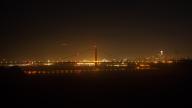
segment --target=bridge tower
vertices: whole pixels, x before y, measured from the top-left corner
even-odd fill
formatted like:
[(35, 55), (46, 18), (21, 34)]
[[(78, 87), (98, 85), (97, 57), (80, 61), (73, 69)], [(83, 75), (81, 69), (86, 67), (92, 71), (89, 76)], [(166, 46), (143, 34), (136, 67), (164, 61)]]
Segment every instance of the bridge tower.
[(94, 45), (94, 57), (95, 61), (94, 59), (95, 65), (96, 68), (98, 64), (98, 52), (97, 47), (98, 46)]

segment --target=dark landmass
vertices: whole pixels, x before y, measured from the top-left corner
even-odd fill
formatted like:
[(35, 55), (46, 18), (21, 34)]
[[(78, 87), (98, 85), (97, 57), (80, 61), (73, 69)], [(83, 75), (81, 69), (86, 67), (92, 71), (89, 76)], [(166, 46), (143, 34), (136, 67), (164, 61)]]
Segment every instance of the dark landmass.
[(191, 98), (192, 94), (192, 61), (184, 61), (179, 63), (174, 63), (170, 65), (157, 64), (158, 70), (144, 70), (130, 71), (132, 70), (124, 71), (102, 72), (103, 71), (93, 72), (87, 72), (76, 74), (67, 74), (60, 76), (46, 76), (48, 75), (31, 76), (25, 75), (20, 67), (0, 67), (0, 83), (1, 103), (10, 103), (6, 105), (13, 103), (20, 105), (25, 105), (29, 106), (34, 105), (70, 105), (89, 104), (93, 105), (102, 104), (130, 105), (151, 104), (191, 104), (192, 100)]

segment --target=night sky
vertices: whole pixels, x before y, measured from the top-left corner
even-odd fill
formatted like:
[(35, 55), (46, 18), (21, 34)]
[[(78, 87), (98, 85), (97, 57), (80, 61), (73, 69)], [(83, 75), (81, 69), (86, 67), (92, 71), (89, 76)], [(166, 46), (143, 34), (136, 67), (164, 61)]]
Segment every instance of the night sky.
[(78, 51), (79, 55), (78, 59), (93, 59), (93, 46), (95, 43), (98, 47), (100, 59), (103, 58), (134, 58), (140, 56), (145, 57), (154, 55), (158, 53), (158, 51), (163, 50), (168, 54), (172, 56), (185, 56), (192, 57), (192, 35), (191, 27), (192, 23), (192, 7), (189, 3), (163, 2), (140, 2), (142, 1), (121, 3), (113, 2), (76, 2), (74, 1), (70, 3), (63, 1), (32, 1), (28, 0), (22, 1), (13, 0), (15, 1), (5, 0), (2, 4), (0, 25), (1, 29), (0, 36), (1, 34), (0, 45), (0, 59), (6, 58), (7, 59), (21, 60), (26, 59), (35, 59), (40, 60), (68, 58), (72, 59), (76, 59), (75, 55)]

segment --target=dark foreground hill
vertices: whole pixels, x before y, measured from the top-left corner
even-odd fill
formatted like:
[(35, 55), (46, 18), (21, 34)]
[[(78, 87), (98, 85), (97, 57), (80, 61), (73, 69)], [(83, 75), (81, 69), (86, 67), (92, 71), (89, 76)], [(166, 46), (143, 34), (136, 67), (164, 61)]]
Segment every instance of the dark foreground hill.
[(67, 74), (60, 76), (48, 76), (44, 75), (36, 76), (28, 76), (24, 74), (22, 70), (18, 67), (14, 67), (10, 68), (1, 67), (0, 72), (0, 85), (1, 103), (5, 103), (8, 105), (12, 105), (11, 103), (28, 106), (35, 105), (72, 105), (85, 104), (89, 105), (102, 104), (130, 105), (151, 104), (191, 104), (192, 102), (191, 95), (192, 97), (192, 67), (191, 62), (187, 63), (183, 63), (173, 64), (168, 66), (160, 65), (157, 66), (161, 67), (157, 70), (118, 71), (108, 72), (87, 72), (76, 74)]

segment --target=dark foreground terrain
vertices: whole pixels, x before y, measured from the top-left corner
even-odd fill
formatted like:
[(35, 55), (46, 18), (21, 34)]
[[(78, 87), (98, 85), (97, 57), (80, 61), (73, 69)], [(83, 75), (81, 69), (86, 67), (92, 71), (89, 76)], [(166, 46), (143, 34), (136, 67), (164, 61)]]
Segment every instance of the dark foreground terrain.
[(114, 104), (119, 106), (124, 105), (131, 105), (154, 104), (183, 104), (183, 105), (192, 103), (192, 63), (189, 62), (176, 63), (178, 64), (163, 65), (159, 64), (159, 70), (145, 70), (125, 71), (103, 72), (84, 72), (76, 74), (70, 73), (59, 76), (49, 75), (30, 76), (23, 74), (22, 70), (18, 67), (10, 67), (12, 68), (1, 67), (0, 74), (0, 86), (1, 104), (12, 105), (34, 106), (37, 105), (65, 105), (70, 106), (82, 104), (85, 105), (89, 105), (108, 104), (112, 105)]

